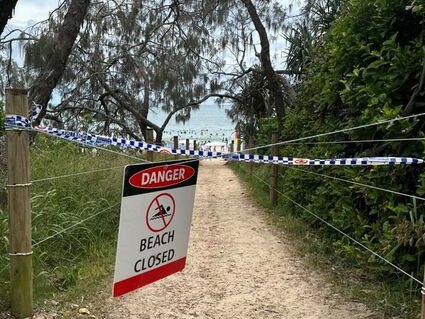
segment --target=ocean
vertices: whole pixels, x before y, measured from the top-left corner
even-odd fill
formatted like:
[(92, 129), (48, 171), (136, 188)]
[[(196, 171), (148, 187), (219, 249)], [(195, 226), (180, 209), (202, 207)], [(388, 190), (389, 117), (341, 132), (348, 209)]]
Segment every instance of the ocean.
[[(206, 143), (223, 142), (227, 144), (230, 140), (234, 138), (234, 130), (235, 126), (227, 116), (225, 110), (230, 108), (230, 104), (222, 105), (220, 108), (217, 104), (207, 103), (200, 104), (199, 110), (192, 111), (190, 120), (186, 121), (184, 124), (176, 122), (174, 117), (171, 119), (166, 128), (163, 135), (163, 142), (168, 145), (172, 145), (174, 136), (178, 136), (180, 143), (187, 139), (196, 141), (199, 146)], [(155, 112), (151, 111), (149, 115), (149, 120), (161, 126), (167, 115), (163, 112)]]

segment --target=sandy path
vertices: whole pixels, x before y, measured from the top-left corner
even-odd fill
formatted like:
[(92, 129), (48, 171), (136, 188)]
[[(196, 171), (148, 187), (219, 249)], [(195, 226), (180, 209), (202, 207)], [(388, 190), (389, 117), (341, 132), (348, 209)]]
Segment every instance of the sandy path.
[(268, 225), (263, 214), (255, 204), (248, 198), (235, 175), (221, 160), (202, 161), (199, 175), (187, 265), (183, 272), (171, 276), (111, 302), (106, 318), (230, 318), (370, 318), (370, 314), (362, 304), (343, 302), (333, 295), (317, 274), (306, 271), (302, 264), (291, 251), (286, 240)]

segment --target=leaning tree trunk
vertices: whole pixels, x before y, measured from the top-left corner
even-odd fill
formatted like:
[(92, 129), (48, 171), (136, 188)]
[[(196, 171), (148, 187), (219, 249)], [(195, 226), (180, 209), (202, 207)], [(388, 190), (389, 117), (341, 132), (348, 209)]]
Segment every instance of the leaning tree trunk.
[(53, 40), (55, 48), (53, 55), (46, 60), (55, 62), (48, 63), (38, 76), (31, 87), (29, 99), (30, 103), (35, 103), (41, 106), (41, 112), (37, 119), (34, 122), (35, 126), (39, 124), (46, 114), (47, 105), (51, 97), (52, 92), (57, 85), (65, 70), (67, 62), (69, 56), (87, 12), (91, 0), (72, 0), (65, 16), (63, 22)]
[(259, 35), (261, 48), (260, 59), (263, 71), (267, 81), (267, 86), (271, 94), (273, 99), (273, 103), (276, 113), (278, 119), (279, 131), (281, 131), (283, 124), (283, 119), (285, 114), (284, 107), (284, 95), (280, 83), (281, 79), (278, 74), (274, 70), (271, 62), (270, 55), (270, 47), (267, 32), (259, 17), (256, 9), (251, 0), (241, 0), (247, 9), (251, 19), (258, 34)]
[(18, 0), (0, 0), (0, 35), (1, 35), (8, 21), (12, 16), (12, 13), (16, 5), (17, 1)]

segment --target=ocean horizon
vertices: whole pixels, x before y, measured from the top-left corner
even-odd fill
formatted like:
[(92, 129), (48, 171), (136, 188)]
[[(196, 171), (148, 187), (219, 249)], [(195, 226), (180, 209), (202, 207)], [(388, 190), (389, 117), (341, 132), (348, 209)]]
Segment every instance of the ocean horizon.
[[(178, 123), (175, 121), (175, 117), (172, 118), (165, 129), (163, 135), (163, 142), (170, 145), (173, 143), (173, 137), (178, 136), (179, 141), (188, 139), (190, 140), (194, 140), (200, 145), (207, 143), (218, 142), (228, 142), (234, 138), (234, 133), (235, 125), (226, 114), (226, 110), (230, 108), (230, 104), (219, 106), (217, 104), (209, 103), (203, 103), (198, 110), (192, 110), (190, 119), (184, 123)], [(162, 125), (167, 115), (165, 112), (156, 111), (158, 112), (152, 112), (149, 116), (149, 120), (158, 125)]]

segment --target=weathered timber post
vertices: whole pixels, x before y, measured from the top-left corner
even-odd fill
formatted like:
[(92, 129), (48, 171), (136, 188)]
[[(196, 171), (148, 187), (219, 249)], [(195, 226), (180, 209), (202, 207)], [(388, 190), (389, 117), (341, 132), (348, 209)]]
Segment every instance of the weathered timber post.
[(190, 148), (190, 143), (189, 139), (186, 139), (186, 150), (189, 150)]
[[(250, 149), (254, 148), (254, 139), (251, 135), (249, 138), (248, 147)], [(249, 176), (252, 177), (253, 173), (253, 165), (254, 165), (253, 161), (250, 161), (248, 165), (249, 165)], [(253, 150), (250, 150), (249, 153), (253, 152)]]
[[(277, 204), (277, 191), (278, 171), (278, 165), (276, 164), (270, 164), (272, 165), (271, 169), (270, 184), (270, 202), (273, 206)], [(271, 144), (273, 144), (277, 143), (278, 141), (278, 135), (277, 133), (273, 133), (271, 139)], [(277, 156), (278, 154), (278, 147), (277, 145), (273, 145), (272, 148), (272, 156)]]
[[(148, 143), (153, 145), (154, 144), (153, 135), (153, 129), (151, 128), (147, 128), (146, 132), (146, 136), (147, 142)], [(147, 151), (147, 161), (152, 162), (154, 161), (154, 152), (152, 151)]]
[(230, 153), (233, 153), (234, 151), (234, 140), (231, 141), (230, 149)]
[(197, 144), (195, 139), (193, 142), (193, 150), (195, 151), (197, 148)]
[[(11, 284), (11, 312), (14, 317), (19, 318), (24, 318), (32, 316), (33, 312), (33, 272), (32, 259), (31, 228), (30, 190), (29, 175), (29, 132), (24, 130), (7, 130), (6, 135), (7, 147), (8, 191), (9, 233), (10, 276)], [(15, 115), (20, 115), (28, 119), (28, 98), (26, 89), (16, 89), (6, 88), (6, 114)]]
[(422, 299), (421, 306), (421, 319), (425, 319), (425, 287), (425, 268), (424, 266), (424, 271), (423, 286), (421, 290)]
[[(173, 146), (176, 151), (179, 147), (178, 138), (178, 137), (179, 136), (173, 136), (173, 142), (174, 146)], [(175, 159), (178, 159), (178, 155), (175, 155)]]

